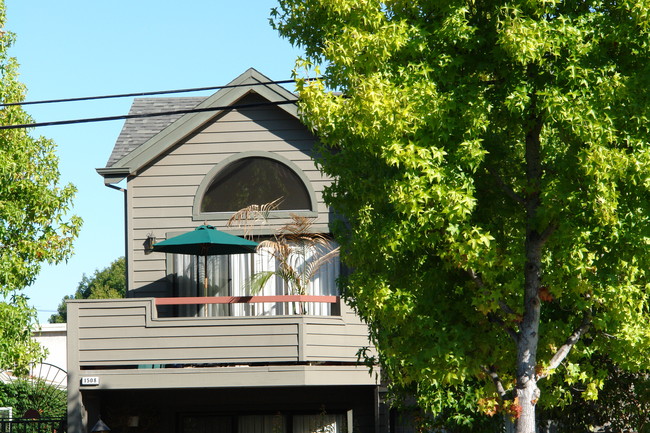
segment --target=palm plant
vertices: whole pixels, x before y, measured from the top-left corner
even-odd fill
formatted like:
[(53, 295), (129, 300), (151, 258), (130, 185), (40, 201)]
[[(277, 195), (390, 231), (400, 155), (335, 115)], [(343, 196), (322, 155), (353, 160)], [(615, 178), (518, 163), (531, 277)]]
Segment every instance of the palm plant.
[[(339, 254), (339, 248), (331, 249), (331, 239), (323, 234), (310, 232), (314, 219), (292, 214), (290, 222), (280, 228), (272, 238), (259, 242), (257, 250), (269, 253), (275, 260), (277, 265), (275, 270), (262, 271), (254, 273), (246, 284), (250, 294), (258, 294), (273, 277), (278, 277), (284, 282), (287, 294), (298, 295), (308, 295), (310, 282), (322, 267)], [(269, 214), (279, 203), (279, 199), (271, 203), (263, 205), (253, 205), (243, 209), (234, 214), (229, 221), (229, 225), (236, 223), (244, 226), (248, 236), (250, 236), (250, 222), (265, 223)], [(299, 302), (299, 314), (305, 314), (305, 306)]]

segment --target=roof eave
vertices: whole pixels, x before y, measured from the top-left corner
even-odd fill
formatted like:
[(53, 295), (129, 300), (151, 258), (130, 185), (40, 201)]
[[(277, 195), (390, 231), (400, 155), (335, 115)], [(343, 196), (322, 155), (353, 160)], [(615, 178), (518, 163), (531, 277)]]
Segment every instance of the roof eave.
[[(110, 167), (97, 170), (106, 178), (99, 170), (113, 169), (120, 173), (127, 173), (123, 178), (129, 175), (135, 175), (143, 167), (163, 153), (169, 148), (191, 134), (196, 130), (223, 112), (223, 110), (185, 114), (132, 151), (124, 156)], [(276, 84), (270, 83), (270, 79), (251, 67), (249, 69), (229, 83), (228, 86), (242, 86), (240, 87), (227, 87), (219, 90), (200, 104), (195, 108), (203, 108), (225, 106), (231, 105), (252, 90), (272, 102), (281, 101), (297, 101), (296, 95)], [(298, 119), (298, 112), (295, 104), (278, 105), (277, 106)], [(255, 85), (253, 84), (269, 82), (265, 85)], [(247, 87), (247, 83), (255, 86)]]
[(127, 167), (107, 167), (103, 168), (96, 168), (97, 173), (101, 175), (104, 179), (104, 184), (109, 185), (116, 184), (128, 177), (131, 173), (131, 170)]

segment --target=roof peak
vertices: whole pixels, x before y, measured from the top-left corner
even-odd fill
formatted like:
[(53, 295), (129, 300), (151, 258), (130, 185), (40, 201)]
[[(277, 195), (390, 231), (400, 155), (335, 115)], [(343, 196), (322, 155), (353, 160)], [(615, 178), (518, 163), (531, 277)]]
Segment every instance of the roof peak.
[[(105, 177), (105, 182), (116, 182), (115, 173), (132, 174), (144, 165), (173, 145), (219, 115), (224, 110), (217, 110), (195, 113), (179, 114), (127, 119), (118, 137), (106, 167), (96, 170)], [(158, 112), (177, 111), (199, 108), (222, 107), (231, 106), (252, 91), (271, 102), (296, 101), (296, 96), (253, 68), (249, 68), (221, 89), (207, 97), (149, 97), (135, 98), (128, 114), (145, 114)], [(297, 111), (294, 103), (278, 106), (297, 118)]]

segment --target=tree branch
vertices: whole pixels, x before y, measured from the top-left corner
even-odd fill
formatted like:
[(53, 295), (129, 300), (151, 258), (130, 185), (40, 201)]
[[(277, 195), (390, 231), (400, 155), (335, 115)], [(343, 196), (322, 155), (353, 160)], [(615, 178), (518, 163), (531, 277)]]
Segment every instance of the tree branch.
[(517, 313), (513, 310), (511, 309), (509, 305), (507, 305), (504, 301), (500, 300), (499, 299), (498, 304), (502, 311), (503, 311), (508, 314), (512, 315), (517, 316)]
[(544, 230), (540, 235), (540, 242), (543, 244), (547, 241), (550, 236), (557, 230), (558, 226), (559, 225), (555, 222), (551, 222)]
[(518, 343), (519, 337), (519, 333), (509, 326), (495, 314), (491, 313), (488, 316), (488, 320), (493, 323), (500, 325), (503, 329), (511, 338), (515, 343)]
[(538, 376), (538, 380), (547, 377), (550, 372), (558, 367), (567, 356), (572, 348), (587, 331), (590, 327), (592, 323), (592, 317), (590, 312), (586, 312), (580, 325), (567, 339), (564, 344), (560, 347), (550, 361), (547, 369)]
[[(477, 285), (480, 288), (485, 289), (486, 287), (480, 275), (471, 269), (465, 271), (470, 277)], [(517, 313), (513, 310), (502, 300), (497, 300), (498, 304), (502, 311), (508, 314), (517, 316)]]
[[(513, 340), (516, 344), (518, 342), (519, 336), (518, 332), (511, 327), (506, 325), (506, 323), (494, 314), (487, 315), (490, 322), (499, 324)], [(480, 289), (485, 289), (486, 287), (480, 275), (471, 269), (465, 271), (470, 277), (477, 285)], [(497, 300), (498, 304), (502, 311), (508, 314), (517, 316), (517, 313), (510, 308), (503, 300)]]
[(508, 184), (497, 174), (491, 170), (487, 169), (488, 173), (496, 179), (497, 183), (501, 189), (505, 192), (507, 196), (514, 200), (516, 202), (523, 205), (525, 202), (524, 198), (515, 192), (513, 188)]
[(482, 365), (481, 368), (492, 380), (501, 399), (506, 399), (507, 393), (499, 376), (494, 367), (488, 368)]

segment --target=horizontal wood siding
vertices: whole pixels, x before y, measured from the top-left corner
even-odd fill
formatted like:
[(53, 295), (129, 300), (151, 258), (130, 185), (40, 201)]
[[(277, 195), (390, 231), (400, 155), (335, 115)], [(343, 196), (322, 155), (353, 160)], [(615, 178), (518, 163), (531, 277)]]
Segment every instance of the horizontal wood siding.
[(80, 366), (121, 366), (148, 364), (174, 364), (288, 362), (298, 361), (298, 322), (261, 318), (256, 323), (247, 318), (214, 319), (211, 327), (210, 319), (178, 320), (154, 319), (152, 310), (153, 304), (151, 299), (135, 300), (78, 302), (78, 349)]
[[(155, 390), (172, 389), (206, 389), (211, 388), (232, 390), (236, 388), (272, 388), (276, 391), (281, 387), (319, 386), (338, 386), (377, 385), (377, 375), (369, 375), (367, 367), (358, 365), (320, 365), (244, 366), (180, 368), (157, 369), (96, 369), (82, 371), (81, 376), (92, 376), (99, 377), (101, 381), (100, 389), (118, 390), (151, 389)], [(88, 390), (96, 391), (96, 387), (84, 387)]]
[(342, 305), (341, 312), (344, 326), (336, 326), (332, 322), (313, 320), (317, 318), (309, 319), (305, 326), (305, 344), (304, 351), (306, 360), (313, 361), (324, 361), (353, 362), (357, 361), (359, 349), (370, 346), (368, 328), (359, 319), (349, 307)]
[(359, 323), (347, 323), (340, 317), (300, 316), (247, 317), (195, 318), (156, 318), (153, 299), (125, 299), (121, 300), (89, 300), (69, 302), (71, 335), (77, 336), (75, 340), (70, 341), (71, 349), (78, 355), (79, 367), (112, 367), (154, 364), (174, 365), (209, 364), (283, 364), (299, 362), (338, 362), (355, 363), (358, 349), (368, 345), (367, 328)]
[[(165, 281), (167, 271), (165, 255), (160, 254), (144, 255), (144, 242), (149, 234), (161, 241), (169, 234), (192, 230), (204, 221), (196, 221), (192, 218), (195, 195), (199, 186), (206, 176), (217, 164), (238, 153), (253, 151), (271, 152), (290, 161), (300, 169), (309, 181), (316, 195), (318, 218), (314, 230), (328, 232), (329, 212), (321, 197), (323, 189), (331, 181), (316, 168), (312, 158), (312, 150), (315, 138), (299, 121), (278, 107), (261, 107), (252, 109), (230, 111), (220, 116), (202, 129), (179, 143), (131, 178), (128, 183), (129, 197), (129, 251), (130, 289), (135, 297), (148, 296), (169, 296), (169, 284)], [(285, 218), (273, 220), (265, 227), (270, 234), (290, 220)], [(224, 229), (225, 220), (208, 220), (207, 223)], [(239, 102), (244, 103), (258, 102), (259, 96), (252, 95)]]

